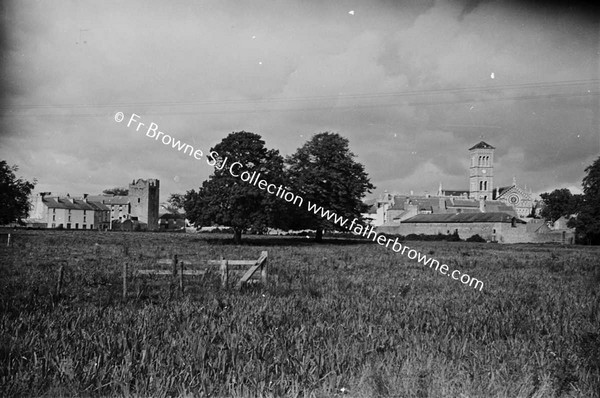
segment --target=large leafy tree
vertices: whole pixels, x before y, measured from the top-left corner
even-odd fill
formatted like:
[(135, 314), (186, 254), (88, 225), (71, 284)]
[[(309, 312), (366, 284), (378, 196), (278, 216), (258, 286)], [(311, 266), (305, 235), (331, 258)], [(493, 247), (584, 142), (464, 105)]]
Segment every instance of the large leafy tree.
[(584, 178), (582, 183), (583, 189), (583, 199), (577, 214), (577, 217), (571, 220), (568, 225), (576, 228), (577, 234), (580, 241), (584, 243), (596, 245), (600, 244), (600, 156), (592, 165), (588, 166), (585, 170), (587, 174)]
[(582, 201), (582, 195), (573, 195), (568, 188), (563, 188), (561, 189), (556, 189), (549, 193), (543, 193), (539, 196), (543, 199), (543, 206), (540, 214), (545, 220), (554, 222), (563, 216), (570, 216), (577, 213)]
[(217, 224), (233, 228), (235, 242), (240, 243), (244, 231), (250, 229), (263, 232), (267, 227), (281, 227), (285, 222), (285, 210), (287, 202), (231, 174), (230, 169), (235, 162), (240, 163), (232, 169), (236, 175), (244, 171), (260, 173), (260, 179), (276, 185), (284, 184), (283, 159), (277, 150), (267, 149), (260, 135), (249, 132), (232, 132), (211, 150), (211, 154), (215, 151), (219, 156), (208, 155), (209, 161), (218, 159), (213, 173), (197, 191), (193, 190), (186, 192), (184, 206), (188, 219), (197, 226), (209, 226)]
[(0, 225), (16, 222), (20, 222), (29, 215), (30, 205), (28, 198), (34, 188), (36, 181), (30, 182), (16, 177), (14, 173), (18, 171), (18, 165), (9, 166), (3, 159), (0, 163)]
[[(364, 222), (360, 214), (367, 212), (368, 206), (363, 203), (363, 197), (375, 187), (371, 183), (363, 165), (357, 162), (354, 155), (349, 148), (349, 140), (336, 133), (324, 132), (315, 135), (292, 155), (285, 160), (288, 165), (288, 177), (294, 193), (313, 203), (350, 220), (357, 218), (360, 222)], [(323, 230), (344, 230), (345, 228), (307, 210), (305, 202), (304, 209), (295, 218), (296, 223), (295, 228), (304, 228), (316, 230), (316, 241), (322, 241)]]

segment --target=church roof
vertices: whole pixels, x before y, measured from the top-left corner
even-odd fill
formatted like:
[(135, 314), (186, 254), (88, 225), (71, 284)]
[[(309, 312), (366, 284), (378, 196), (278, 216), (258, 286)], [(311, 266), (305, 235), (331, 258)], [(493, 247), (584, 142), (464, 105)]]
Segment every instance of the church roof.
[(514, 186), (506, 186), (504, 187), (499, 187), (497, 188), (497, 192), (498, 196), (501, 195), (508, 190)]
[(511, 223), (514, 218), (517, 223), (526, 223), (508, 214), (501, 212), (492, 212), (490, 213), (461, 213), (431, 214), (420, 214), (403, 221), (403, 223), (474, 223), (478, 222), (501, 223)]
[(482, 141), (477, 144), (469, 149), (469, 150), (478, 149), (495, 149), (494, 147), (490, 145), (483, 141)]

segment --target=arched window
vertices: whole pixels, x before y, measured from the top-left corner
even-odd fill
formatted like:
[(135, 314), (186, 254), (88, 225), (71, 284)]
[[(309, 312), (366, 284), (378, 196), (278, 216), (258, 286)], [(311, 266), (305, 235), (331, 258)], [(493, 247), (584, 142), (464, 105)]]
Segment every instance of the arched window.
[(487, 190), (487, 181), (484, 181), (484, 185), (482, 186), (484, 186), (483, 190)]
[(480, 181), (479, 188), (480, 191), (483, 190), (483, 181)]

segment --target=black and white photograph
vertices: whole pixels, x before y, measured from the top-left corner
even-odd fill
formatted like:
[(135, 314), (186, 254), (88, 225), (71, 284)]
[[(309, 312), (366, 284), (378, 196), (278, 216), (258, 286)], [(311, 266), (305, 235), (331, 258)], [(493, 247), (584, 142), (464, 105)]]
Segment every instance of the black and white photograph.
[(467, 398), (600, 398), (600, 6), (588, 1), (482, 0), (3, 0), (0, 5), (0, 397)]

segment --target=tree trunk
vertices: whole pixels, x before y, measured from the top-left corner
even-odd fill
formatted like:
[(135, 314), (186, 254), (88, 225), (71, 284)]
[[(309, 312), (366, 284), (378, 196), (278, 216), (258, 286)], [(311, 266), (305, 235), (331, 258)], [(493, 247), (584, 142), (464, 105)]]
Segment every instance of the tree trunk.
[(322, 242), (323, 234), (323, 230), (321, 228), (317, 228), (316, 231), (315, 238), (315, 242)]
[(237, 244), (241, 244), (242, 236), (242, 230), (237, 228), (234, 228), (234, 242)]

